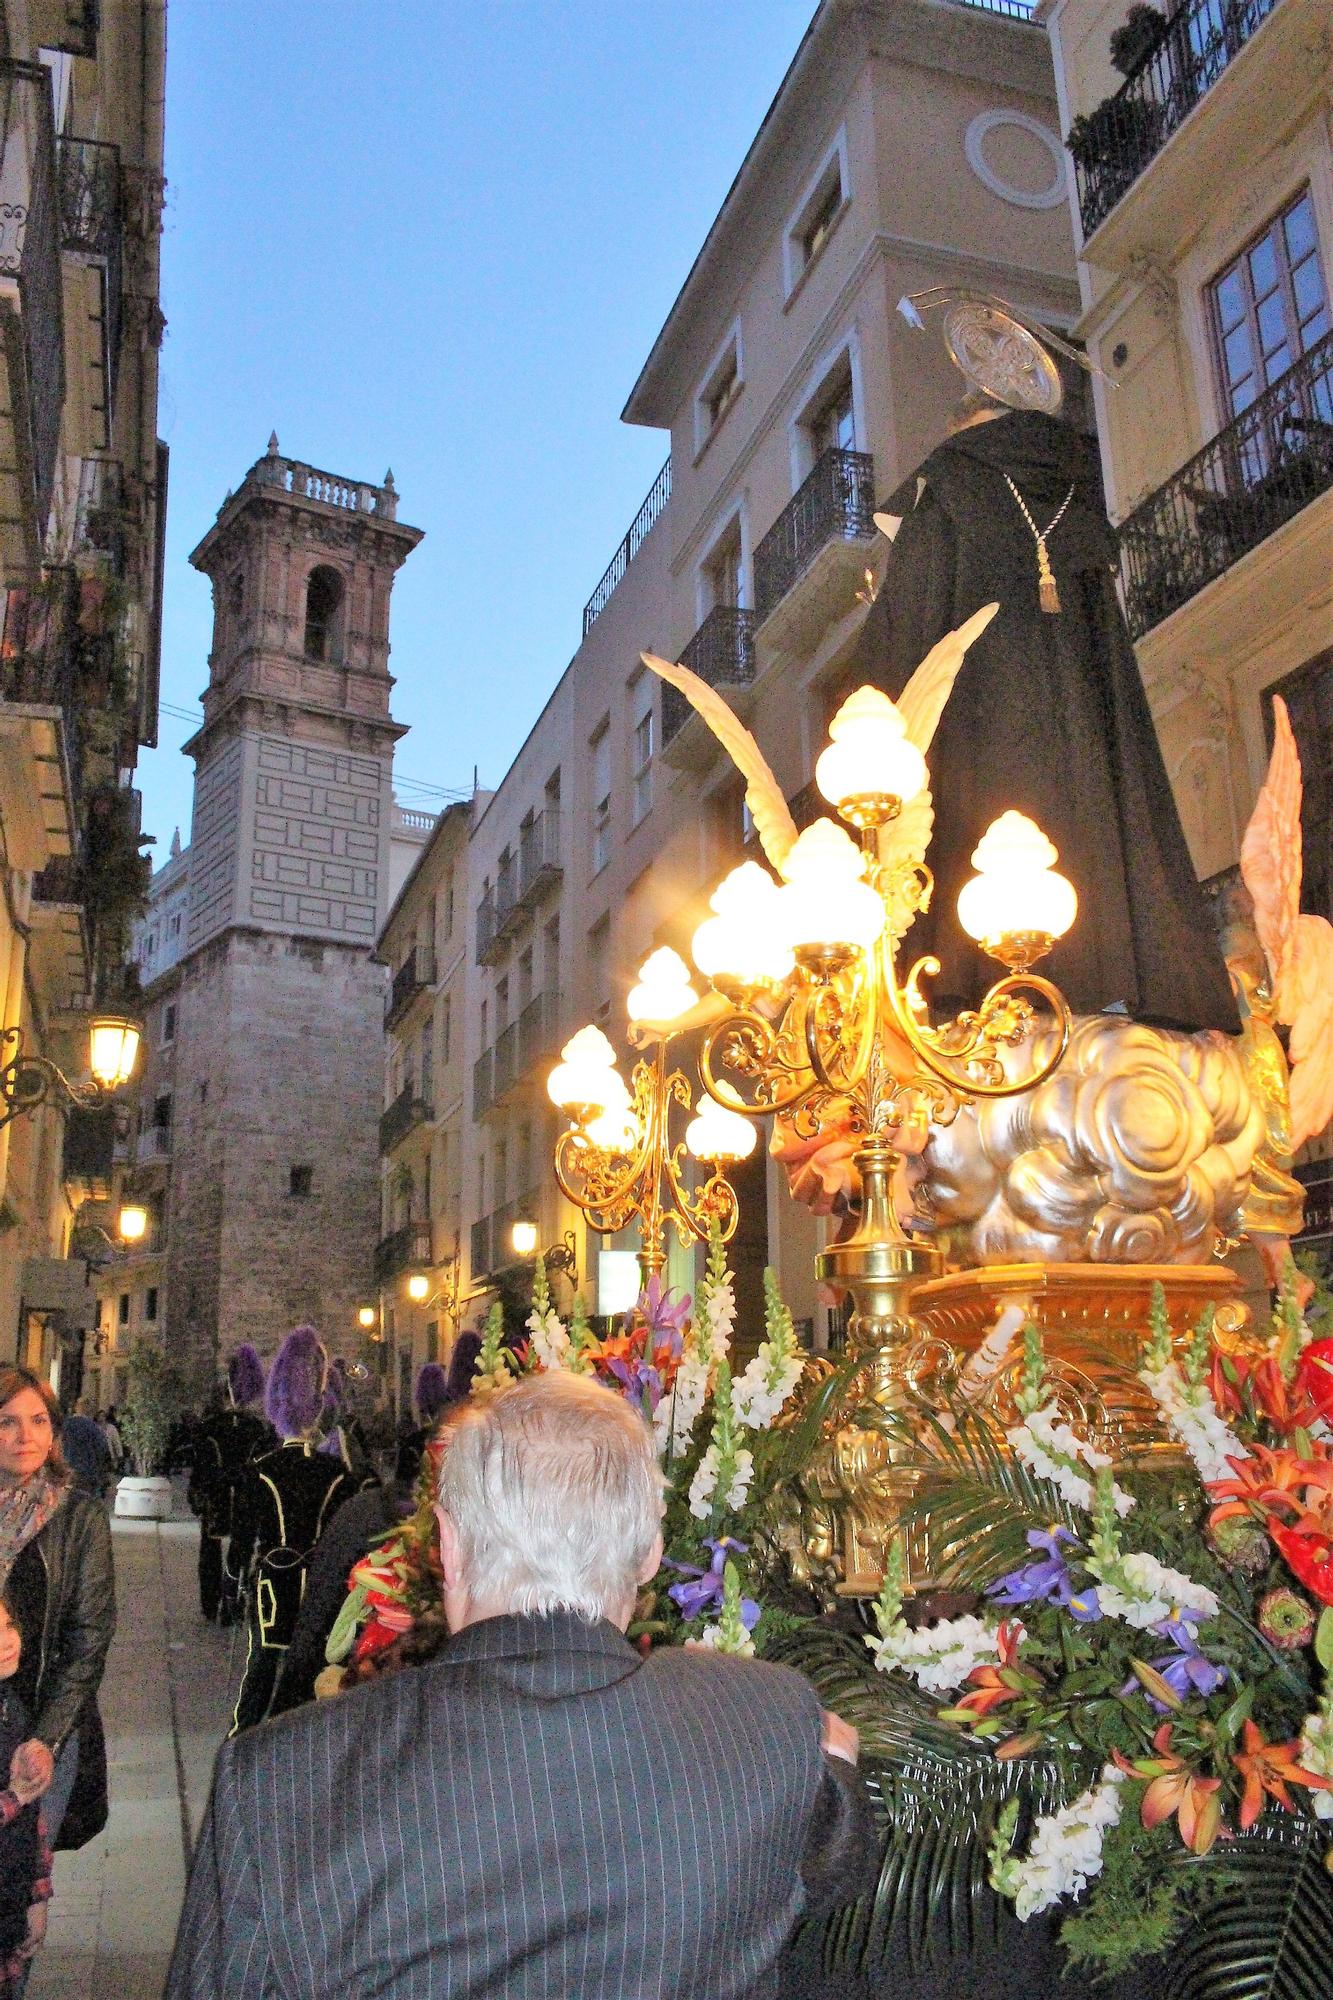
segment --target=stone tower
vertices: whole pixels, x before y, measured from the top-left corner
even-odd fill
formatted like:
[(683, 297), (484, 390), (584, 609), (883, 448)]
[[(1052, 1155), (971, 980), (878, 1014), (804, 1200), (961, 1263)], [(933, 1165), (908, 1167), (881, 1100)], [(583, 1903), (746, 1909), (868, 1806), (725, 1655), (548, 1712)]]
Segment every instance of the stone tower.
[(392, 750), (403, 729), (390, 718), (389, 603), (394, 575), (422, 534), (398, 521), (391, 473), (379, 487), (332, 476), (281, 456), (275, 436), (190, 558), (214, 585), (214, 629), (203, 725), (185, 747), (196, 763), (186, 948), (181, 968), (167, 1237), (167, 1345), (200, 1392), (242, 1339), (269, 1355), (293, 1323), (313, 1321), (334, 1350), (354, 1351), (357, 1303), (368, 1294), (379, 1213), (377, 1123), (382, 1101), (383, 970), (369, 956), (387, 909)]

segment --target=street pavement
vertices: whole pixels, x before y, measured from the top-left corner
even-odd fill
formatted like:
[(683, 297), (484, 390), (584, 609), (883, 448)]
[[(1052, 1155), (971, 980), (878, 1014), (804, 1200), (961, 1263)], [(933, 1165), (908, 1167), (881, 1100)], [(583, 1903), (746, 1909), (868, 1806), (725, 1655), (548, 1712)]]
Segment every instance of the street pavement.
[(111, 1810), (106, 1830), (80, 1851), (57, 1855), (47, 1943), (33, 1967), (28, 2000), (160, 2000), (181, 1904), (190, 1850), (207, 1801), (214, 1755), (227, 1728), (242, 1663), (230, 1634), (204, 1623), (199, 1613), (196, 1574), (198, 1527), (191, 1519), (166, 1523), (113, 1520), (119, 1622), (100, 1696), (107, 1736)]

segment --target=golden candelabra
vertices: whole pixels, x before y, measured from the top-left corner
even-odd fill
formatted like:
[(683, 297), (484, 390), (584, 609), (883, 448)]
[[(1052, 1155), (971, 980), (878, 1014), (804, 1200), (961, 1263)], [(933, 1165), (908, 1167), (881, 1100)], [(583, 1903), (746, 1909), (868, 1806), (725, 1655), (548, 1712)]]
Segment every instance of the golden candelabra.
[[(644, 1284), (665, 1267), (667, 1227), (673, 1224), (682, 1243), (706, 1239), (714, 1222), (729, 1240), (738, 1220), (738, 1200), (722, 1168), (747, 1156), (756, 1143), (753, 1126), (705, 1098), (681, 1139), (671, 1141), (672, 1107), (690, 1108), (691, 1089), (682, 1070), (667, 1065), (672, 1022), (694, 1009), (697, 1000), (682, 959), (665, 949), (648, 959), (630, 996), (631, 1037), (652, 1050), (635, 1064), (627, 1087), (617, 1068), (611, 1043), (594, 1027), (583, 1028), (567, 1045), (548, 1085), (549, 1095), (573, 1121), (555, 1145), (555, 1174), (562, 1191), (598, 1233), (614, 1233), (637, 1220), (640, 1237), (638, 1259)], [(690, 1189), (686, 1163), (687, 1154), (711, 1169), (700, 1187)]]

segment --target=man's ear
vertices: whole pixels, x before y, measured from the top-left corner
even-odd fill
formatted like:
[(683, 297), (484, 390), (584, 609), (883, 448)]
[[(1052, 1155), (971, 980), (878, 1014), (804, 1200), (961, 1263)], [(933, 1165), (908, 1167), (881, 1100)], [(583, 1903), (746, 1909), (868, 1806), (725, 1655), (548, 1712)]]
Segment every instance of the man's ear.
[(436, 1503), (432, 1510), (438, 1523), (441, 1566), (446, 1587), (453, 1588), (458, 1584), (460, 1570), (457, 1532), (451, 1517)]
[(662, 1562), (664, 1551), (663, 1536), (660, 1527), (655, 1536), (654, 1541), (638, 1573), (637, 1580), (638, 1584), (646, 1584), (657, 1574)]

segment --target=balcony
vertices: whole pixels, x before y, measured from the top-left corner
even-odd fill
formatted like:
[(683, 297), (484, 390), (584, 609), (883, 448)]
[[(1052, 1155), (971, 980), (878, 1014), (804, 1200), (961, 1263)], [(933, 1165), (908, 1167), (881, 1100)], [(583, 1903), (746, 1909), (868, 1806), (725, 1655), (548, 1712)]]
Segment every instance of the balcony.
[[(1319, 81), (1305, 50), (1322, 26), (1325, 0), (1187, 0), (1169, 16), (1157, 39), (1117, 92), (1074, 124), (1069, 139), (1087, 259), (1107, 270), (1128, 270), (1134, 257), (1150, 255), (1169, 263), (1215, 197), (1216, 187), (1229, 183), (1255, 132), (1268, 130), (1280, 102), (1284, 120), (1293, 122), (1303, 96), (1319, 92)], [(1208, 113), (1193, 122), (1191, 114), (1206, 103)]]
[(91, 59), (96, 56), (99, 21), (99, 0), (34, 0), (29, 9), (29, 22), (34, 41), (41, 47)]
[(559, 1037), (560, 995), (555, 992), (544, 992), (533, 997), (519, 1015), (520, 1069), (525, 1076), (536, 1064), (555, 1052)]
[(116, 1109), (113, 1105), (94, 1108), (72, 1108), (65, 1117), (62, 1153), (62, 1179), (67, 1188), (76, 1188), (86, 1200), (109, 1200), (111, 1196), (116, 1134)]
[(63, 248), (66, 254), (97, 268), (105, 387), (105, 408), (109, 413), (114, 406), (123, 326), (124, 211), (119, 147), (79, 137), (61, 137), (58, 152), (58, 183)]
[(495, 927), (497, 942), (505, 941), (518, 926), (524, 913), (519, 894), (519, 865), (516, 857), (510, 856), (503, 861), (498, 871), (494, 892)]
[[(750, 609), (718, 605), (710, 612), (679, 657), (681, 663), (709, 685), (725, 692), (731, 705), (744, 717), (744, 702), (736, 699), (737, 691), (749, 689), (755, 674), (754, 637), (756, 614)], [(663, 749), (676, 744), (669, 761), (682, 766), (700, 763), (711, 753), (713, 738), (704, 725), (695, 725), (695, 711), (681, 691), (667, 684), (663, 689), (662, 724)]]
[(386, 1032), (406, 1015), (417, 997), (431, 988), (436, 978), (434, 952), (427, 948), (416, 946), (409, 952), (393, 977), (384, 1022)]
[(503, 942), (498, 929), (493, 891), (488, 890), (478, 906), (476, 913), (476, 957), (479, 965), (489, 966), (496, 962), (502, 953)]
[(374, 1257), (374, 1277), (377, 1285), (385, 1285), (404, 1272), (415, 1267), (429, 1266), (432, 1256), (430, 1229), (425, 1225), (409, 1224), (378, 1240)]
[(811, 645), (835, 617), (855, 608), (855, 594), (877, 535), (873, 525), (874, 469), (870, 454), (833, 448), (824, 451), (795, 495), (755, 550), (756, 638), (761, 631), (769, 654)]
[(547, 807), (521, 830), (518, 863), (518, 900), (525, 910), (533, 907), (547, 891), (559, 883), (563, 874), (560, 856), (561, 817), (557, 808)]
[(390, 1153), (417, 1127), (434, 1118), (433, 1105), (409, 1086), (401, 1091), (382, 1115), (379, 1122), (379, 1147), (382, 1154)]
[(488, 1050), (473, 1063), (472, 1113), (474, 1121), (483, 1117), (493, 1101), (492, 1076), (492, 1051)]
[(144, 1165), (168, 1159), (172, 1151), (172, 1129), (170, 1125), (160, 1126), (155, 1125), (144, 1130), (138, 1136), (135, 1147), (135, 1155), (139, 1164)]
[(583, 612), (582, 631), (585, 638), (627, 571), (635, 555), (670, 500), (672, 465), (668, 457)]
[(1119, 529), (1121, 574), (1130, 633), (1138, 640), (1333, 486), (1333, 337), (1330, 333), (1130, 515)]
[(7, 415), (0, 419), (0, 573), (12, 581), (36, 582), (49, 514), (65, 391), (61, 245), (50, 72), (42, 65), (0, 60), (0, 286), (0, 364), (7, 378)]
[(498, 1034), (492, 1053), (491, 1106), (500, 1103), (518, 1078), (520, 1070), (520, 1036), (519, 1023), (515, 1019)]
[(89, 643), (78, 632), (79, 597), (75, 571), (66, 565), (46, 572), (38, 588), (8, 591), (5, 601), (3, 637), (0, 641), (0, 759), (14, 759), (12, 795), (17, 802), (12, 823), (5, 826), (9, 865), (39, 869), (77, 846), (81, 824), (90, 701), (83, 666)]
[(81, 464), (74, 525), (73, 552), (76, 558), (85, 558), (114, 577), (123, 578), (126, 572), (126, 513), (123, 488), (123, 471), (120, 462), (105, 458), (87, 458)]

